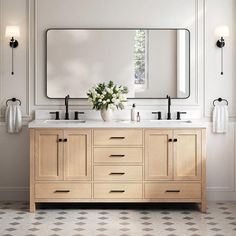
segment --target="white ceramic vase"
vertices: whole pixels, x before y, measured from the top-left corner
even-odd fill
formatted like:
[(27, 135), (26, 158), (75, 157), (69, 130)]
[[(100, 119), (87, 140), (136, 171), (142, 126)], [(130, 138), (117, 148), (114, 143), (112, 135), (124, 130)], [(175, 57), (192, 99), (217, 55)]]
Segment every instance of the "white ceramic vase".
[(99, 112), (101, 112), (101, 116), (103, 120), (103, 121), (107, 122), (112, 121), (113, 116), (113, 112), (112, 109), (108, 109), (110, 108), (106, 109), (103, 109)]

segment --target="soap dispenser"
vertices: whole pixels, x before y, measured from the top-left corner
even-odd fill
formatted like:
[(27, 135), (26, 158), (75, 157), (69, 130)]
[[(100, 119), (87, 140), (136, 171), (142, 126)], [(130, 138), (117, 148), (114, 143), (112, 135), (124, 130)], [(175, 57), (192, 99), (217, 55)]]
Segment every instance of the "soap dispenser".
[(136, 121), (137, 114), (136, 109), (136, 105), (134, 104), (132, 105), (131, 114), (131, 121)]

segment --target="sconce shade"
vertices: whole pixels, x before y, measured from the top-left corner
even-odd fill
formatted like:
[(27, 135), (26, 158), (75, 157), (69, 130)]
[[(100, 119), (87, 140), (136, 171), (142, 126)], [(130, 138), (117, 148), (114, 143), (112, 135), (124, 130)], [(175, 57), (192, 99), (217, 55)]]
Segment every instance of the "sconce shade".
[(229, 35), (229, 27), (225, 25), (224, 26), (220, 26), (216, 28), (215, 32), (216, 36), (220, 37), (218, 38), (223, 37), (228, 37)]
[(5, 36), (8, 37), (20, 37), (20, 30), (18, 26), (6, 26)]

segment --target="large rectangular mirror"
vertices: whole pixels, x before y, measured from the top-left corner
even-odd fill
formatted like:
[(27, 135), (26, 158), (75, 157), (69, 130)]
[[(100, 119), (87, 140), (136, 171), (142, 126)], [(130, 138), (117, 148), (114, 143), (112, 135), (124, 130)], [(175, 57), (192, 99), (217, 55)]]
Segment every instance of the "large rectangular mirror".
[(184, 29), (49, 29), (46, 34), (47, 42), (47, 96), (50, 98), (64, 98), (68, 93), (73, 98), (87, 98), (86, 92), (97, 83), (111, 80), (118, 84), (129, 87), (128, 98), (165, 98), (167, 94), (173, 98), (187, 98), (190, 94), (190, 34), (188, 30)]

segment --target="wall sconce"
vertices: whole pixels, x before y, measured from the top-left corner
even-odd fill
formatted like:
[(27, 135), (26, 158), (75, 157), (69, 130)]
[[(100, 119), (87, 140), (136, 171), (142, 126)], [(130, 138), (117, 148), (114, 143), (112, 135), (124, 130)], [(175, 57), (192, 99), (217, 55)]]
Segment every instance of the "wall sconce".
[(18, 26), (7, 26), (6, 29), (5, 35), (6, 37), (10, 37), (11, 38), (9, 44), (12, 49), (12, 70), (11, 74), (14, 75), (14, 59), (13, 54), (14, 56), (13, 52), (14, 48), (18, 47), (18, 42), (15, 38), (15, 37), (19, 37), (20, 35), (20, 31)]
[(220, 38), (216, 43), (217, 47), (219, 47), (221, 50), (221, 75), (223, 75), (223, 49), (225, 45), (225, 42), (224, 37), (230, 36), (229, 35), (229, 30), (228, 26), (222, 26), (218, 27), (215, 31), (216, 35)]

